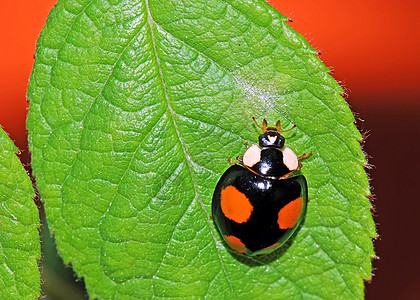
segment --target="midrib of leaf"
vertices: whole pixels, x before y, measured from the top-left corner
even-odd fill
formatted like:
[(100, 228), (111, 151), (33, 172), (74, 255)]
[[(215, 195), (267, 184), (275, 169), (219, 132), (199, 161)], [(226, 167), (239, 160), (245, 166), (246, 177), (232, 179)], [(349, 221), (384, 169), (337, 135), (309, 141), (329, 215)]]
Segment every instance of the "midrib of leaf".
[[(189, 155), (185, 147), (180, 133), (174, 117), (176, 114), (171, 106), (161, 66), (156, 47), (155, 38), (153, 31), (153, 25), (158, 26), (154, 21), (151, 15), (149, 8), (148, 0), (145, 0), (148, 16), (147, 21), (150, 31), (152, 44), (155, 56), (157, 69), (158, 69), (162, 87), (165, 97), (168, 112), (177, 135), (178, 141), (183, 151), (184, 157), (191, 180), (194, 186), (195, 199), (197, 199), (205, 215), (208, 217), (198, 190), (194, 178), (191, 164), (194, 164)], [(133, 35), (133, 36), (118, 56), (110, 70), (111, 70), (100, 91), (92, 101), (83, 118), (78, 122), (83, 125), (91, 110), (104, 91), (117, 65), (126, 51), (136, 39), (141, 30), (142, 26), (139, 26), (138, 30)], [(59, 54), (60, 51), (66, 43), (68, 37), (79, 17), (84, 14), (89, 7), (93, 4), (94, 0), (91, 0), (75, 17), (67, 32), (61, 47), (57, 50)], [(82, 135), (86, 127), (82, 125), (82, 131), (80, 135), (78, 151), (69, 170), (68, 174), (63, 181), (62, 186), (65, 186), (73, 171), (75, 164), (78, 160), (81, 151)], [(153, 129), (162, 117), (161, 115), (150, 130), (150, 132), (142, 138), (132, 155), (130, 161), (125, 169), (124, 173), (120, 179), (120, 184), (121, 183), (134, 158), (142, 143), (153, 131)], [(232, 294), (234, 294), (234, 291), (225, 268), (221, 257), (218, 248), (215, 246), (223, 272), (231, 288)], [(222, 69), (227, 73), (231, 73), (229, 71), (205, 54), (190, 45), (187, 45), (208, 59)], [(98, 227), (100, 227), (103, 219), (105, 217), (113, 203), (112, 199), (107, 209), (101, 218)], [(215, 245), (217, 244), (217, 239), (211, 230), (208, 230), (212, 235)], [(113, 197), (114, 199), (117, 194), (119, 186), (117, 183)], [(185, 208), (185, 212), (193, 204), (194, 200)], [(211, 226), (209, 217), (206, 220), (209, 229)], [(185, 44), (185, 41), (175, 37), (176, 39)], [(163, 263), (165, 253), (162, 257), (161, 263)], [(63, 189), (61, 189), (62, 200), (63, 198)], [(60, 218), (65, 221), (64, 215)], [(61, 205), (65, 204), (64, 200)], [(103, 276), (107, 276), (105, 272)], [(174, 225), (174, 231), (176, 226)], [(54, 68), (55, 63), (52, 67)]]
[[(171, 106), (168, 93), (167, 91), (167, 87), (162, 70), (162, 68), (158, 54), (156, 46), (156, 41), (153, 27), (158, 25), (154, 21), (151, 14), (148, 0), (145, 0), (146, 7), (147, 13), (147, 21), (149, 28), (151, 37), (151, 41), (156, 61), (156, 66), (159, 70), (159, 74), (164, 95), (166, 101), (167, 109), (176, 133), (178, 141), (182, 149), (184, 157), (190, 177), (194, 187), (194, 191), (195, 197), (188, 206), (184, 209), (184, 214), (193, 203), (195, 199), (198, 201), (203, 212), (206, 217), (206, 223), (212, 236), (217, 255), (219, 259), (220, 264), (229, 286), (232, 293), (236, 299), (235, 293), (227, 272), (225, 268), (223, 260), (216, 245), (217, 239), (210, 228), (210, 219), (206, 211), (202, 200), (198, 191), (197, 185), (194, 179), (193, 173), (192, 166), (191, 167), (192, 160), (186, 149), (182, 138), (179, 129), (175, 120), (175, 113)], [(162, 257), (161, 262), (156, 272), (156, 276), (157, 275), (163, 262), (168, 249), (169, 243), (167, 245), (165, 252)], [(155, 277), (154, 275), (152, 283), (153, 291), (155, 292), (154, 287), (155, 289), (154, 283)], [(175, 231), (176, 224), (170, 238), (171, 240)]]
[[(218, 259), (233, 296), (237, 298), (230, 280), (229, 275), (225, 267), (219, 248), (216, 246), (217, 242), (217, 238), (210, 228), (214, 225), (210, 223), (210, 219), (207, 213), (197, 187), (193, 174), (194, 172), (191, 164), (195, 164), (184, 145), (184, 143), (180, 132), (175, 120), (176, 112), (172, 109), (168, 93), (167, 92), (166, 84), (162, 70), (162, 68), (156, 45), (156, 39), (154, 35), (154, 26), (159, 26), (153, 19), (149, 7), (148, 0), (145, 0), (146, 4), (146, 8), (148, 15), (147, 19), (151, 34), (151, 38), (154, 54), (156, 61), (156, 66), (159, 72), (162, 88), (163, 89), (167, 107), (171, 120), (176, 132), (178, 141), (183, 151), (183, 155), (185, 160), (190, 177), (194, 187), (195, 198), (199, 203), (206, 217), (206, 221), (209, 231), (212, 236)], [(228, 74), (240, 86), (240, 80), (227, 69), (212, 58), (193, 46), (185, 43), (185, 41), (171, 34), (161, 27), (159, 28), (169, 34), (178, 41), (195, 51), (210, 61)], [(277, 268), (271, 264), (265, 266), (271, 268), (275, 271), (298, 290), (303, 298), (304, 294), (301, 287), (287, 277)], [(249, 257), (248, 259), (254, 262), (258, 265), (264, 264), (264, 261), (259, 259), (256, 257)], [(194, 200), (185, 208), (185, 212), (193, 204)], [(166, 252), (162, 257), (161, 265), (163, 262)], [(160, 268), (160, 265), (156, 273), (157, 275)], [(213, 123), (208, 125), (215, 126)]]
[[(197, 187), (193, 174), (194, 172), (191, 164), (195, 164), (184, 145), (182, 137), (175, 120), (176, 112), (172, 109), (165, 81), (156, 46), (156, 40), (153, 31), (154, 26), (159, 26), (153, 19), (149, 7), (148, 0), (145, 0), (148, 16), (148, 23), (151, 34), (151, 39), (155, 56), (157, 68), (158, 68), (162, 86), (164, 93), (167, 106), (171, 120), (177, 135), (178, 141), (182, 148), (184, 157), (190, 177), (194, 187), (195, 197), (199, 203), (201, 208), (203, 211), (205, 216), (207, 216), (206, 221), (209, 231), (212, 236), (218, 259), (233, 296), (237, 298), (230, 280), (229, 275), (225, 267), (219, 248), (216, 246), (217, 242), (217, 238), (211, 229), (212, 225), (213, 226), (207, 213)], [(183, 44), (192, 49), (210, 61), (231, 76), (238, 85), (240, 80), (222, 65), (198, 49), (191, 45), (185, 43), (185, 41), (173, 35), (160, 27), (165, 33), (169, 34)], [(302, 296), (302, 298), (304, 294), (299, 285), (288, 278), (276, 267), (270, 264), (265, 267), (272, 268), (286, 280), (296, 287)], [(250, 257), (249, 260), (254, 262), (259, 265), (265, 262), (255, 257)], [(186, 212), (193, 203), (194, 199), (185, 209)], [(163, 263), (165, 253), (162, 257), (161, 264)], [(157, 274), (160, 268), (160, 265), (156, 273)], [(213, 124), (208, 124), (212, 126), (217, 126)]]

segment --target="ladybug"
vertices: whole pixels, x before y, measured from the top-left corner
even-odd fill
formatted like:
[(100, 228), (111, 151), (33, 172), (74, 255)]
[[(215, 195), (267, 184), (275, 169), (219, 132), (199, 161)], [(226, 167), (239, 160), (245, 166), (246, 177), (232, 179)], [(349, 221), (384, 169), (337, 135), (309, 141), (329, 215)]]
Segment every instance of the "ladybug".
[(215, 224), (224, 240), (232, 249), (239, 253), (252, 256), (271, 253), (284, 244), (290, 237), (299, 225), (305, 215), (308, 198), (307, 184), (304, 175), (292, 176), (294, 172), (302, 167), (300, 160), (309, 157), (312, 153), (303, 155), (299, 157), (289, 148), (285, 146), (285, 139), (281, 134), (294, 128), (282, 131), (280, 121), (276, 122), (276, 127), (267, 127), (267, 122), (264, 118), (262, 128), (253, 117), (254, 122), (264, 132), (259, 137), (258, 144), (253, 145), (247, 149), (243, 156), (236, 157), (239, 163), (234, 163), (229, 159), (231, 166), (221, 177), (215, 189), (212, 201), (212, 214)]

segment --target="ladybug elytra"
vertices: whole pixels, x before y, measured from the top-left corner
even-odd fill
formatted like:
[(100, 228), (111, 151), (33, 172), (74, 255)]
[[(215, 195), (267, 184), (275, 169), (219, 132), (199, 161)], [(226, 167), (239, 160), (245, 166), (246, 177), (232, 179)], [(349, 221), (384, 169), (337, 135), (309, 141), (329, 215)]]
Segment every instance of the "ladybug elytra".
[(276, 127), (267, 127), (267, 122), (264, 118), (262, 128), (253, 117), (254, 122), (264, 132), (259, 137), (259, 142), (246, 150), (243, 156), (237, 158), (240, 164), (233, 163), (230, 159), (231, 167), (227, 169), (220, 179), (215, 189), (212, 202), (212, 214), (215, 224), (224, 240), (232, 249), (239, 253), (253, 256), (263, 254), (268, 254), (276, 250), (287, 241), (299, 225), (305, 215), (308, 198), (307, 184), (304, 175), (292, 176), (294, 171), (298, 170), (302, 167), (300, 160), (313, 154), (304, 154), (299, 157), (289, 148), (285, 146), (285, 139), (281, 134), (294, 128), (282, 131), (280, 121), (276, 122)]

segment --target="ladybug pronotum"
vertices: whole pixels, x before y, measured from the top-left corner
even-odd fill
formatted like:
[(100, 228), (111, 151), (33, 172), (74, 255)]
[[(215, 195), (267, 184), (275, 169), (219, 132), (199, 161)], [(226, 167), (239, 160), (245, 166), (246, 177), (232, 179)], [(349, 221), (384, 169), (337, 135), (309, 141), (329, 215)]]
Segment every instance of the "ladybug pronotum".
[(262, 128), (253, 117), (254, 122), (264, 132), (259, 137), (259, 143), (248, 148), (242, 157), (238, 157), (239, 164), (234, 163), (229, 159), (231, 166), (221, 177), (215, 189), (212, 202), (212, 214), (215, 224), (224, 240), (232, 249), (239, 253), (253, 256), (263, 254), (268, 254), (276, 250), (287, 241), (299, 225), (305, 215), (308, 198), (306, 178), (302, 175), (293, 176), (294, 172), (302, 167), (300, 160), (313, 154), (304, 154), (299, 157), (289, 148), (284, 146), (286, 140), (281, 134), (294, 128), (282, 131), (280, 121), (276, 122), (276, 127), (267, 127), (267, 122), (264, 118)]

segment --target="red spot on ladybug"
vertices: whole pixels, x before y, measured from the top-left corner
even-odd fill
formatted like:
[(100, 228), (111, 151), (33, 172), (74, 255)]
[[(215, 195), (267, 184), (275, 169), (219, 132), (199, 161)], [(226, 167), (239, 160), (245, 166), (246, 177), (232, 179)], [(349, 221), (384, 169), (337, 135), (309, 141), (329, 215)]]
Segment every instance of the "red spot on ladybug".
[(244, 245), (240, 239), (234, 236), (227, 236), (225, 235), (224, 237), (226, 241), (232, 249), (239, 253), (245, 253), (247, 250), (246, 246)]
[(278, 214), (278, 219), (277, 223), (278, 223), (280, 229), (286, 229), (294, 227), (297, 223), (301, 215), (301, 214), (303, 207), (303, 199), (304, 198), (300, 197), (290, 202), (281, 209)]
[(222, 189), (221, 194), (221, 208), (225, 216), (230, 219), (237, 223), (243, 223), (249, 220), (250, 217), (253, 210), (253, 207), (248, 198), (236, 188), (233, 186), (227, 186), (226, 188)]

